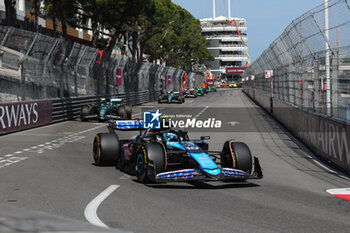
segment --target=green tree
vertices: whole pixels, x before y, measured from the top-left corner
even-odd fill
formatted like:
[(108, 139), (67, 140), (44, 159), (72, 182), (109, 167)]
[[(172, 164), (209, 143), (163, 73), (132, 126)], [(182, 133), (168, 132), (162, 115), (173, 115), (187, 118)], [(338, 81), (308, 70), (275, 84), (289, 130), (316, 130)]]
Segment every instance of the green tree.
[[(142, 58), (144, 53), (151, 55), (149, 61), (161, 60), (162, 63), (173, 66), (189, 70), (193, 64), (200, 63), (205, 60), (209, 60), (213, 59), (206, 47), (206, 40), (201, 35), (201, 29), (199, 21), (194, 18), (189, 12), (177, 5), (173, 4), (171, 0), (62, 0), (45, 0), (45, 7), (44, 12), (48, 15), (54, 18), (59, 18), (61, 22), (65, 22), (74, 27), (92, 31), (93, 35), (92, 42), (94, 46), (101, 45), (100, 41), (104, 42), (105, 52), (102, 61), (109, 58), (118, 39), (124, 38), (124, 44), (123, 49), (130, 50), (133, 58)], [(140, 50), (136, 48), (139, 43)]]
[(151, 17), (148, 17), (142, 20), (140, 24), (141, 28), (140, 41), (141, 58), (144, 53), (151, 55), (151, 60), (159, 58), (159, 55), (162, 54), (163, 48), (162, 41), (168, 32), (172, 31), (173, 15), (172, 11), (174, 6), (170, 0), (154, 0), (154, 6), (153, 11)]
[[(201, 36), (201, 29), (199, 20), (197, 20), (186, 10), (170, 2), (164, 5), (164, 1), (159, 1), (156, 8), (157, 12), (153, 18), (153, 29), (149, 31), (149, 36), (146, 41), (145, 45), (146, 49), (145, 48), (146, 53), (151, 55), (150, 61), (158, 59), (170, 66), (181, 68), (189, 71), (194, 64), (203, 62), (205, 60), (211, 60), (215, 59), (211, 56), (206, 47), (206, 39)], [(164, 19), (162, 23), (158, 23), (157, 16)]]
[[(51, 18), (53, 22), (54, 33), (59, 32), (58, 25), (59, 22), (62, 28), (62, 35), (67, 38), (67, 21), (66, 16), (67, 12), (69, 12), (71, 0), (44, 0), (44, 6), (45, 6), (41, 11), (42, 16), (46, 18)], [(31, 0), (34, 1), (40, 2), (41, 1), (35, 0)], [(33, 4), (32, 2), (32, 7), (36, 7)]]

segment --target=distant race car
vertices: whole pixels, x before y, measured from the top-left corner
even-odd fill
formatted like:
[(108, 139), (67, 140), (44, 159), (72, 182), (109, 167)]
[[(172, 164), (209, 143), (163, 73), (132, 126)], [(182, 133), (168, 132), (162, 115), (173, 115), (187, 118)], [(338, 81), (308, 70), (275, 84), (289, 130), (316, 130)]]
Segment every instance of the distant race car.
[(216, 92), (216, 87), (214, 86), (208, 86), (208, 92)]
[[(93, 157), (96, 165), (114, 165), (120, 170), (136, 176), (139, 182), (161, 182), (184, 181), (196, 180), (211, 181), (244, 181), (250, 178), (262, 178), (263, 176), (259, 161), (257, 157), (253, 158), (249, 149), (245, 143), (232, 140), (224, 142), (222, 151), (209, 151), (208, 143), (205, 141), (211, 138), (208, 136), (203, 136), (198, 140), (190, 140), (186, 131), (170, 129), (143, 129), (143, 121), (109, 121), (108, 129), (111, 133), (100, 133), (96, 135), (93, 144)], [(116, 130), (140, 130), (139, 134), (128, 139), (119, 139)]]
[(238, 86), (236, 82), (232, 82), (229, 84), (229, 88), (237, 88)]
[(213, 84), (218, 88), (221, 88), (222, 87), (222, 83), (217, 81)]
[(196, 89), (193, 90), (197, 93), (197, 96), (204, 96), (205, 92), (203, 88), (198, 88)]
[(184, 95), (186, 98), (191, 97), (196, 98), (198, 96), (194, 89), (186, 89), (184, 93)]
[(87, 121), (91, 119), (103, 120), (114, 119), (131, 119), (132, 111), (132, 107), (124, 103), (123, 99), (119, 98), (114, 98), (110, 99), (104, 98), (100, 98), (97, 104), (92, 104), (84, 105), (81, 109), (80, 117), (82, 121)]
[(169, 91), (165, 94), (162, 94), (158, 96), (158, 103), (183, 103), (185, 102), (185, 98), (182, 93), (179, 92)]

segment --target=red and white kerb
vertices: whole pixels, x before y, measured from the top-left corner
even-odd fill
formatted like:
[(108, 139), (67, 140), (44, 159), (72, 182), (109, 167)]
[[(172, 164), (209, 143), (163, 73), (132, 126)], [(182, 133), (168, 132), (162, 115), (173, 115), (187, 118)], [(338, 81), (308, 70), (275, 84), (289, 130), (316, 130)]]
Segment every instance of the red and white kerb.
[(344, 188), (340, 189), (329, 189), (325, 191), (332, 195), (342, 199), (346, 201), (350, 201), (350, 188)]

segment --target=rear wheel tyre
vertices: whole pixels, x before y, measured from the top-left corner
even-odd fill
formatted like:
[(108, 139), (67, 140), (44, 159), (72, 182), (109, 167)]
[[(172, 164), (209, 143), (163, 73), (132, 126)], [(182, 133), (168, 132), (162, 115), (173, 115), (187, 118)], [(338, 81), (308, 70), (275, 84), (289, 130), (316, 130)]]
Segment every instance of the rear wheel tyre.
[(94, 161), (96, 165), (116, 165), (116, 164), (120, 157), (120, 143), (119, 139), (117, 135), (113, 133), (100, 133), (95, 136), (93, 144), (93, 155)]
[(221, 156), (221, 161), (222, 167), (231, 168), (233, 168), (245, 171), (249, 174), (251, 174), (252, 170), (252, 158), (251, 153), (249, 148), (245, 143), (241, 142), (235, 142), (231, 140), (232, 141), (226, 141), (224, 144)]
[(126, 118), (129, 120), (133, 119), (132, 118), (132, 106), (128, 105), (125, 105), (126, 114)]
[(118, 111), (118, 115), (123, 119), (127, 119), (127, 112), (125, 106), (121, 105), (123, 106), (119, 106)]
[(80, 117), (82, 122), (83, 121), (88, 121), (89, 119), (85, 117), (89, 115), (90, 109), (88, 105), (86, 105), (82, 107), (81, 110)]
[(140, 145), (136, 152), (136, 163), (135, 170), (136, 176), (138, 181), (142, 183), (152, 183), (156, 181), (155, 177), (158, 174), (166, 170), (165, 164), (166, 164), (165, 158), (166, 160), (164, 148), (158, 141), (153, 143), (148, 143)]

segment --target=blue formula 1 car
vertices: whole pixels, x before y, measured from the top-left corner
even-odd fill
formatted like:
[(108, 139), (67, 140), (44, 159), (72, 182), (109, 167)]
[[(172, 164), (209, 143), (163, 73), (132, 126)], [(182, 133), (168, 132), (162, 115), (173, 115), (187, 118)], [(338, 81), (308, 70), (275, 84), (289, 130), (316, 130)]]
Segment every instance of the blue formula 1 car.
[(123, 99), (119, 98), (114, 98), (110, 99), (104, 98), (99, 98), (98, 103), (85, 105), (81, 108), (80, 117), (82, 121), (87, 121), (91, 119), (103, 120), (116, 119), (131, 119), (132, 115), (132, 107), (124, 103)]
[[(138, 181), (143, 183), (154, 182), (189, 181), (193, 180), (214, 181), (244, 181), (252, 177), (258, 178), (262, 178), (262, 171), (257, 157), (252, 158), (249, 148), (245, 143), (229, 140), (224, 143), (222, 151), (209, 151), (208, 143), (205, 140), (211, 139), (207, 136), (202, 136), (200, 140), (190, 140), (186, 131), (170, 129), (162, 129), (156, 130), (152, 129), (142, 130), (143, 121), (134, 121), (110, 121), (108, 127), (110, 133), (100, 133), (95, 136), (93, 147), (93, 157), (96, 165), (114, 165), (122, 171), (136, 175)], [(141, 134), (127, 139), (119, 139), (116, 130), (139, 130)]]
[(185, 98), (182, 93), (179, 92), (169, 91), (165, 94), (160, 94), (158, 97), (158, 103), (180, 103), (180, 104), (185, 102)]

